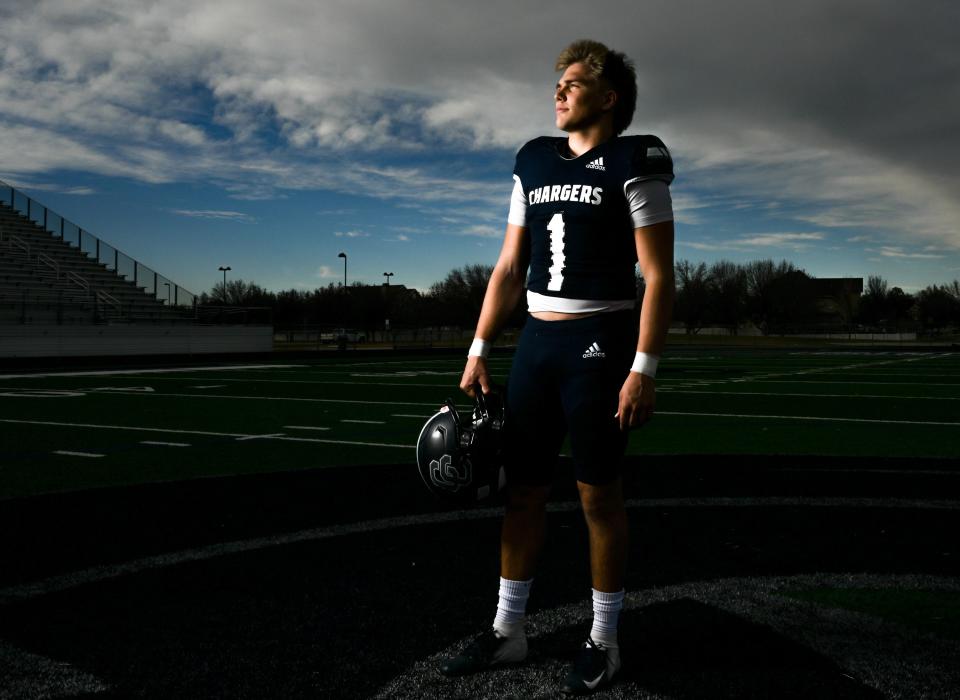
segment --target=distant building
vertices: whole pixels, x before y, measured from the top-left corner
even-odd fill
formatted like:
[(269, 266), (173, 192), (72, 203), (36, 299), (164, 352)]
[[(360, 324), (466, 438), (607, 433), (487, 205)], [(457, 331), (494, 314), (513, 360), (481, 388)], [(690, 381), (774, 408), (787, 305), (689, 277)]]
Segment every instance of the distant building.
[(818, 313), (818, 324), (834, 326), (844, 326), (851, 323), (856, 314), (864, 285), (862, 278), (812, 278), (810, 282), (815, 300)]

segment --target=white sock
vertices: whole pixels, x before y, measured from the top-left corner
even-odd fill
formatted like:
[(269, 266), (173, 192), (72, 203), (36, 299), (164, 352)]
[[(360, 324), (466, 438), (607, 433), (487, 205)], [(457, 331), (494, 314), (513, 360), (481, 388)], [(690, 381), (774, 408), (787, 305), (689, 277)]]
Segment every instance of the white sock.
[(524, 635), (525, 610), (533, 578), (526, 581), (515, 581), (500, 577), (500, 583), (498, 609), (493, 625), (494, 630), (507, 637), (515, 637)]
[(593, 603), (594, 617), (590, 636), (595, 642), (607, 647), (618, 648), (617, 628), (619, 616), (622, 609), (625, 594), (624, 590), (613, 593), (601, 592), (593, 588)]

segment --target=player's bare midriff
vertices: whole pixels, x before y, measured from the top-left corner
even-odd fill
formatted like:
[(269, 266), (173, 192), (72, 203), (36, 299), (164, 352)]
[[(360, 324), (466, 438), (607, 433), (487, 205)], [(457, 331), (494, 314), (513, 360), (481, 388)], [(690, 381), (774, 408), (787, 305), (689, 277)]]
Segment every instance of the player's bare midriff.
[(577, 313), (568, 313), (549, 311), (530, 312), (532, 317), (545, 321), (562, 321), (588, 317), (602, 313), (597, 311)]

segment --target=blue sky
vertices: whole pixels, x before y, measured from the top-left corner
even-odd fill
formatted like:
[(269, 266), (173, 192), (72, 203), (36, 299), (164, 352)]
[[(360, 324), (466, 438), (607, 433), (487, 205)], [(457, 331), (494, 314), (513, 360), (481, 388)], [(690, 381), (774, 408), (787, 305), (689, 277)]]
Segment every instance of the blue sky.
[(0, 177), (197, 294), (220, 280), (219, 266), (270, 289), (310, 289), (343, 280), (341, 251), (348, 253), (348, 280), (379, 284), (390, 271), (393, 282), (423, 289), (465, 263), (495, 263), (506, 220), (514, 152), (527, 138), (556, 133), (552, 121), (553, 59), (568, 41), (588, 35), (625, 52), (637, 62), (640, 99), (631, 133), (658, 133), (675, 157), (676, 257), (695, 261), (788, 259), (817, 277), (879, 275), (908, 291), (960, 277), (960, 133), (960, 68), (950, 28), (960, 25), (960, 12), (946, 2), (895, 3), (812, 0), (800, 6), (765, 2), (598, 2), (586, 18), (582, 3), (300, 2), (14, 0), (0, 29)]

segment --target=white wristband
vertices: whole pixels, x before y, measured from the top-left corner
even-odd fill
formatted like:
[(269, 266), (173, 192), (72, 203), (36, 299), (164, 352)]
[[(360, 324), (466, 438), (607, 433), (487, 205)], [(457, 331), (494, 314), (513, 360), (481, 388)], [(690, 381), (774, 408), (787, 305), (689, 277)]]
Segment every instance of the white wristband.
[(485, 340), (479, 338), (475, 338), (472, 343), (468, 352), (468, 357), (474, 356), (484, 358), (488, 357), (492, 344)]
[(655, 379), (659, 358), (658, 356), (641, 352), (637, 352), (632, 366), (630, 371), (640, 373)]

